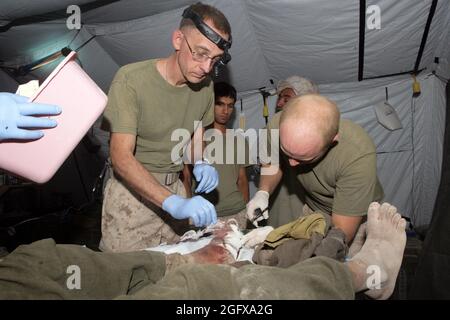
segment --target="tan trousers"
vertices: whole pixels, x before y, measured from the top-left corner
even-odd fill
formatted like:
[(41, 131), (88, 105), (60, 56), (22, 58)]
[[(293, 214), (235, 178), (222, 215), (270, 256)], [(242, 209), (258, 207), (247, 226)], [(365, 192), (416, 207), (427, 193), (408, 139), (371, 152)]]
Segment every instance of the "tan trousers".
[[(116, 176), (112, 175), (105, 187), (102, 211), (102, 236), (99, 247), (102, 251), (115, 252), (126, 252), (139, 250), (151, 247), (157, 246), (163, 243), (174, 243), (178, 241), (180, 236), (184, 234), (190, 228), (188, 219), (180, 220), (175, 219), (156, 205), (146, 200), (135, 192), (122, 180)], [(156, 180), (172, 192), (181, 196), (186, 197), (185, 189), (181, 181), (177, 178), (171, 185), (165, 185), (166, 174), (152, 173)]]

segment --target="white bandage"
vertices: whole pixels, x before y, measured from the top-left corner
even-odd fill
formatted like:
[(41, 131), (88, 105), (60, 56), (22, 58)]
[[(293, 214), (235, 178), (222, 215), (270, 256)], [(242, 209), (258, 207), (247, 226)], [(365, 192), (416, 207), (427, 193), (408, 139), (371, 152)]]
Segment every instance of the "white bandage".
[(270, 226), (264, 226), (266, 227), (261, 227), (253, 230), (247, 234), (243, 236), (241, 241), (243, 246), (249, 248), (253, 248), (257, 245), (264, 242), (267, 236), (274, 228)]

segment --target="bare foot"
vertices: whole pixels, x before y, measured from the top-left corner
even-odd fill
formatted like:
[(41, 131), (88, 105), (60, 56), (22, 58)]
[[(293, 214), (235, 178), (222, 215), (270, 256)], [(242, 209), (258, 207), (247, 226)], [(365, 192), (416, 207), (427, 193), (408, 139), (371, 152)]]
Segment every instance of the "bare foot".
[(401, 264), (406, 243), (406, 234), (405, 232), (406, 222), (397, 211), (395, 207), (387, 203), (381, 205), (375, 202), (369, 205), (367, 227), (367, 238), (361, 249), (347, 264), (353, 275), (355, 288), (356, 292), (368, 289), (365, 293), (369, 296), (375, 299), (386, 299), (390, 297), (394, 289), (396, 281)]

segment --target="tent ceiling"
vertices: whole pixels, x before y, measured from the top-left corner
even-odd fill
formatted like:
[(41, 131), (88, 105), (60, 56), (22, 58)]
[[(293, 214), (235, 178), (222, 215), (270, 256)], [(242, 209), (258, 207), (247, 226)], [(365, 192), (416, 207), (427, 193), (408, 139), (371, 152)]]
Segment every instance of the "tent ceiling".
[(146, 0), (134, 0), (130, 1), (122, 1), (113, 3), (107, 6), (90, 11), (83, 18), (85, 23), (107, 23), (125, 21), (156, 15), (165, 12), (187, 7), (189, 5), (194, 1), (190, 0), (154, 0), (150, 1)]
[(0, 7), (0, 25), (4, 25), (14, 20), (27, 17), (41, 15), (52, 12), (60, 10), (64, 10), (70, 5), (82, 5), (88, 3), (96, 1), (94, 0), (41, 0), (37, 1), (23, 0), (2, 0)]
[[(223, 11), (230, 21), (233, 32), (232, 60), (222, 76), (233, 83), (240, 92), (256, 89), (263, 86), (270, 86), (270, 79), (276, 81), (294, 74), (299, 74), (310, 78), (318, 83), (357, 82), (359, 43), (359, 2), (352, 0), (329, 1), (319, 0), (204, 0)], [(79, 53), (83, 62), (92, 69), (87, 72), (106, 89), (111, 79), (97, 78), (97, 74), (105, 76), (103, 60), (113, 61), (118, 66), (140, 60), (168, 55), (171, 51), (171, 32), (177, 27), (183, 8), (195, 1), (181, 0), (128, 0), (111, 2), (82, 14), (83, 31), (78, 34), (71, 47), (76, 48), (92, 35), (96, 35), (95, 39)], [(381, 8), (381, 30), (366, 30), (365, 47), (364, 78), (413, 70), (432, 0), (367, 0), (367, 5), (376, 4)], [(14, 27), (0, 34), (0, 60), (11, 66), (27, 63), (61, 48), (71, 42), (77, 32), (66, 28), (64, 19)], [(435, 69), (434, 57), (441, 55), (442, 61), (450, 61), (448, 46), (441, 44), (449, 39), (450, 1), (440, 0), (432, 23), (420, 68)], [(0, 3), (0, 20), (6, 21), (63, 9), (70, 3), (86, 4), (92, 1), (53, 1), (49, 0), (39, 1), (39, 5), (30, 0), (14, 1), (7, 0)], [(89, 47), (100, 48), (82, 54)]]

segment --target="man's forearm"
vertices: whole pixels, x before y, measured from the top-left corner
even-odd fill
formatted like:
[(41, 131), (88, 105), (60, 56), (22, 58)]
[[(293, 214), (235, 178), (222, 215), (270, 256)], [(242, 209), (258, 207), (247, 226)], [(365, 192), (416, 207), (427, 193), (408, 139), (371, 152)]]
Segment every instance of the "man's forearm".
[(183, 184), (186, 190), (187, 199), (192, 197), (192, 179), (191, 170), (189, 166), (190, 165), (185, 164), (183, 168)]
[(165, 199), (172, 194), (172, 193), (162, 186), (143, 166), (131, 153), (126, 155), (116, 156), (117, 157), (112, 156), (112, 160), (114, 171), (122, 177), (127, 183), (130, 186), (140, 195), (149, 201), (160, 207)]
[(249, 186), (248, 181), (243, 181), (240, 179), (239, 179), (237, 184), (238, 186), (238, 188), (242, 194), (243, 198), (246, 204), (249, 200)]
[(190, 157), (190, 162), (193, 166), (197, 161), (203, 160), (203, 152), (206, 146), (204, 140), (203, 142), (203, 138), (204, 128), (200, 127), (196, 129), (196, 130), (191, 137), (191, 139), (186, 149)]
[[(280, 182), (282, 177), (282, 172), (280, 168), (277, 169), (275, 174), (261, 174), (260, 177), (259, 190), (262, 190), (268, 192), (270, 195)], [(264, 165), (263, 164), (261, 172), (264, 168), (268, 168), (271, 166), (269, 165)]]
[(249, 199), (249, 186), (248, 182), (246, 183), (240, 183), (238, 186), (243, 196), (245, 203), (248, 203)]
[(352, 242), (358, 228), (362, 221), (362, 217), (360, 216), (348, 216), (340, 215), (333, 213), (332, 214), (332, 222), (334, 226), (340, 229), (345, 233), (346, 237), (346, 243), (349, 244)]

